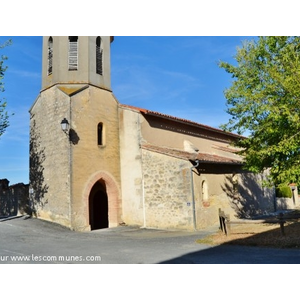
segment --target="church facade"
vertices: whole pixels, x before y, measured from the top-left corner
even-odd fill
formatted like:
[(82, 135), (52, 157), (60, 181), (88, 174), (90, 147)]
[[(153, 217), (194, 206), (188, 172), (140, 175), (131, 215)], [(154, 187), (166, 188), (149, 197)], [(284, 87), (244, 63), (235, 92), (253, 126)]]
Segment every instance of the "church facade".
[(52, 37), (44, 36), (43, 44), (42, 89), (30, 110), (30, 199), (33, 212), (37, 217), (64, 225), (74, 230), (85, 231), (124, 225), (170, 229), (195, 230), (218, 223), (218, 209), (221, 208), (233, 216), (244, 216), (274, 209), (274, 195), (272, 190), (264, 188), (261, 184), (263, 178), (243, 171), (242, 166), (242, 159), (231, 145), (233, 141), (243, 137), (201, 124), (152, 111), (122, 104), (116, 99), (111, 88), (110, 75), (110, 48), (114, 38), (103, 36)]

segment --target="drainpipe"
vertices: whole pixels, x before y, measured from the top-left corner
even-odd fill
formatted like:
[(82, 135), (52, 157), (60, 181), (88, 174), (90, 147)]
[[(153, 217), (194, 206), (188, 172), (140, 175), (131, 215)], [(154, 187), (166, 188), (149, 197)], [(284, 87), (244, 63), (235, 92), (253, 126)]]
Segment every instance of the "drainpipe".
[(195, 160), (196, 165), (194, 165), (190, 168), (191, 172), (191, 184), (192, 200), (193, 217), (193, 225), (195, 231), (196, 229), (196, 212), (195, 203), (194, 186), (193, 173), (193, 169), (197, 169), (198, 165), (199, 167), (200, 162), (199, 160)]
[(140, 155), (141, 159), (140, 163), (141, 165), (141, 169), (142, 183), (141, 181), (142, 187), (142, 197), (143, 215), (143, 227), (141, 228), (147, 228), (146, 217), (146, 212), (145, 193), (145, 183), (144, 179), (143, 156), (143, 152), (141, 146), (142, 141), (141, 122), (141, 118), (140, 114), (138, 114), (137, 119), (137, 131), (139, 134), (138, 138), (138, 142), (140, 149)]

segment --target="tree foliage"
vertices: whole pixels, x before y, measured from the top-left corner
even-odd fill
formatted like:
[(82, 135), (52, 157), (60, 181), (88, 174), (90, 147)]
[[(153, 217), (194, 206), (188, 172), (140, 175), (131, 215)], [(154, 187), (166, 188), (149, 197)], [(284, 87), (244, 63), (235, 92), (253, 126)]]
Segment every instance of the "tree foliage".
[(270, 170), (270, 177), (276, 185), (291, 182), (300, 183), (300, 52), (300, 37), (285, 37), (260, 37), (256, 40), (250, 41), (245, 41), (237, 51), (235, 58), (237, 64), (233, 65), (226, 62), (220, 62), (219, 66), (232, 75), (233, 80), (232, 84), (224, 93), (227, 100), (227, 111), (230, 115), (229, 122), (221, 127), (225, 130), (249, 135), (247, 139), (242, 139), (236, 144), (242, 148), (241, 154), (245, 156), (245, 165), (248, 170), (258, 172), (268, 169)]
[[(9, 120), (8, 112), (7, 114), (6, 107), (7, 104), (5, 100), (0, 98), (0, 138), (3, 133), (4, 133), (6, 128), (8, 127), (9, 123), (8, 118)], [(7, 57), (3, 55), (1, 55), (0, 58), (0, 93), (3, 92), (4, 92), (4, 84), (3, 80), (4, 78), (4, 74), (7, 68), (7, 66), (4, 66), (4, 61), (7, 60)], [(11, 44), (11, 40), (8, 40), (8, 41), (1, 45), (0, 43), (0, 50), (5, 47)]]

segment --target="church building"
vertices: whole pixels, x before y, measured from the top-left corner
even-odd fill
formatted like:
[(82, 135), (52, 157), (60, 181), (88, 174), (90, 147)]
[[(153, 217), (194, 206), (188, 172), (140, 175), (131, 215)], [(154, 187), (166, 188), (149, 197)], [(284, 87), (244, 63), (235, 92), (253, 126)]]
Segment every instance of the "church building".
[(114, 38), (106, 36), (43, 36), (42, 88), (30, 111), (30, 197), (33, 214), (39, 218), (51, 221), (78, 231), (84, 231), (128, 225), (149, 228), (195, 230), (216, 224), (218, 220), (218, 209), (221, 208), (234, 217), (273, 209), (273, 195), (271, 190), (262, 187), (261, 182), (262, 178), (246, 172), (242, 169), (242, 159), (237, 153), (237, 149), (231, 146), (232, 142), (243, 137), (198, 123), (153, 111), (123, 104), (116, 99), (111, 88), (110, 51)]

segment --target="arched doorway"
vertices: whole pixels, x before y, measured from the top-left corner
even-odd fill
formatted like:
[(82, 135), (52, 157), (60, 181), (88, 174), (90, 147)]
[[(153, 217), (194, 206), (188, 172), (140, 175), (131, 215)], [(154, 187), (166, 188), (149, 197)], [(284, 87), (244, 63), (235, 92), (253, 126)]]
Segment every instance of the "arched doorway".
[(96, 182), (91, 190), (89, 197), (89, 220), (91, 228), (91, 230), (100, 229), (109, 227), (108, 206), (108, 198), (106, 190), (106, 187), (104, 182), (100, 181)]
[[(88, 180), (84, 190), (83, 197), (84, 201), (86, 204), (85, 216), (86, 218), (86, 224), (92, 231), (91, 224), (92, 224), (91, 219), (96, 212), (98, 210), (93, 210), (93, 205), (90, 205), (90, 201), (92, 204), (94, 201), (92, 200), (98, 190), (105, 192), (107, 198), (108, 204), (108, 227), (110, 228), (119, 226), (121, 221), (120, 204), (121, 200), (117, 183), (111, 174), (104, 171), (100, 171), (93, 174)], [(101, 195), (100, 193), (97, 195)], [(94, 211), (94, 213), (90, 212)]]

